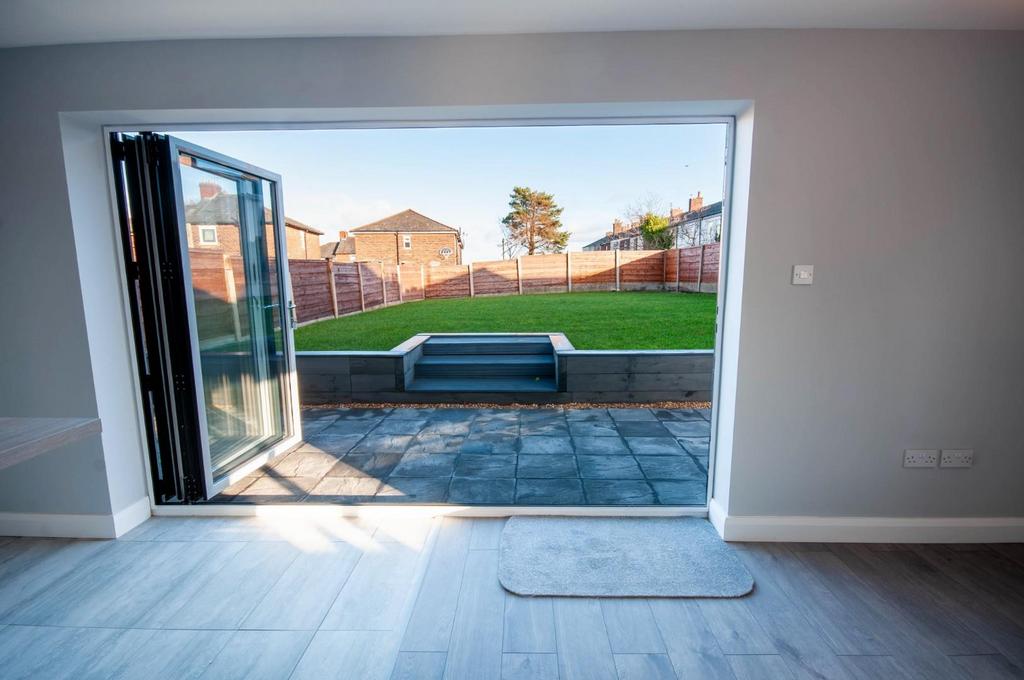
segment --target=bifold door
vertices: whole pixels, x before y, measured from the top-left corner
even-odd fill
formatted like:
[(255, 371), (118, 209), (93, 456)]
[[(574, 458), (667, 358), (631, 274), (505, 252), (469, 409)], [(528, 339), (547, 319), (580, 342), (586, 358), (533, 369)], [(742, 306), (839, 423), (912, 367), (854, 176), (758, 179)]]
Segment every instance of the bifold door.
[(111, 144), (142, 391), (142, 403), (147, 423), (154, 488), (159, 502), (191, 502), (211, 499), (222, 489), (301, 440), (292, 340), (293, 321), (279, 176), (169, 136), (143, 133), (135, 135), (113, 134)]

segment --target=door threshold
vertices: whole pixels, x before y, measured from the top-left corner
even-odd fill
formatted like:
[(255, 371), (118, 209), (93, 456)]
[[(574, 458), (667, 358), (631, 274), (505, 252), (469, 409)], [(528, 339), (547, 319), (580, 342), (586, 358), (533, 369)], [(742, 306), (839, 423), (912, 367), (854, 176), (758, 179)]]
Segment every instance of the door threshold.
[(299, 504), (222, 504), (207, 503), (190, 505), (155, 505), (151, 515), (158, 517), (306, 517), (310, 518), (400, 516), (420, 517), (439, 516), (492, 518), (518, 516), (631, 517), (708, 517), (708, 506), (491, 506), (400, 504), (346, 505), (305, 503)]

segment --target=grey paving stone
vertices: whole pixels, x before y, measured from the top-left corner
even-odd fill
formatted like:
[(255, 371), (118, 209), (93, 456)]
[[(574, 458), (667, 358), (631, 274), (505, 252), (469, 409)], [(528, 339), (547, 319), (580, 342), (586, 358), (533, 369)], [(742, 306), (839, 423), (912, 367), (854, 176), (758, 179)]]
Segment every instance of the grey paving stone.
[(584, 503), (582, 484), (579, 480), (569, 479), (518, 479), (516, 483), (515, 503), (519, 505), (579, 505)]
[(647, 482), (636, 480), (583, 480), (587, 502), (591, 504), (610, 505), (651, 505), (657, 502), (653, 491)]
[(405, 452), (408, 453), (458, 453), (466, 437), (456, 435), (449, 435), (427, 434), (423, 433), (415, 437)]
[(631, 455), (623, 456), (600, 456), (578, 455), (577, 459), (581, 479), (612, 479), (617, 480), (644, 479), (643, 473), (635, 458)]
[(456, 477), (451, 480), (448, 502), (453, 503), (480, 504), (498, 504), (507, 505), (512, 504), (514, 500), (516, 480), (511, 478), (484, 478)]
[(569, 426), (570, 434), (574, 437), (586, 436), (593, 437), (618, 437), (619, 433), (612, 421), (610, 419), (606, 422), (584, 421), (570, 421)]
[(518, 436), (520, 427), (518, 419), (483, 419), (479, 418), (474, 420), (470, 428), (470, 434), (485, 433), (499, 434), (507, 436)]
[(325, 477), (312, 489), (306, 499), (310, 502), (358, 503), (370, 502), (381, 486), (381, 481), (370, 477)]
[(698, 409), (697, 412), (704, 418), (710, 422), (711, 418), (711, 409)]
[(338, 456), (343, 455), (349, 451), (365, 436), (361, 434), (333, 435), (318, 434), (306, 436), (303, 442), (298, 449), (299, 451), (328, 453)]
[(332, 424), (337, 420), (337, 415), (326, 417), (322, 417), (313, 419), (301, 418), (302, 431), (304, 435), (312, 435), (320, 432)]
[(336, 410), (339, 418), (347, 420), (370, 419), (379, 419), (389, 414), (392, 409), (388, 408), (374, 408), (370, 409), (360, 408), (341, 408)]
[(568, 436), (570, 432), (567, 422), (562, 422), (540, 423), (522, 423), (520, 427), (520, 435), (525, 436)]
[(297, 450), (273, 460), (269, 467), (276, 473), (285, 477), (323, 477), (337, 462), (341, 456), (318, 451), (307, 451)]
[(547, 408), (526, 409), (520, 410), (520, 417), (525, 421), (538, 421), (538, 420), (566, 418), (566, 410), (559, 407), (545, 407)]
[(480, 478), (514, 478), (516, 474), (516, 456), (512, 454), (462, 454), (456, 460), (454, 474), (459, 477)]
[(702, 419), (698, 420), (682, 421), (668, 421), (663, 424), (675, 437), (693, 437), (697, 438), (704, 437), (710, 437), (710, 423)]
[(706, 503), (706, 480), (702, 481), (654, 481), (650, 482), (661, 504), (682, 505), (694, 505), (701, 506)]
[(657, 420), (652, 410), (647, 408), (611, 408), (607, 410), (609, 414), (616, 422), (631, 421), (653, 421)]
[(685, 409), (663, 409), (654, 411), (656, 416), (660, 420), (686, 421), (697, 420), (706, 420), (697, 409), (687, 408)]
[(391, 453), (404, 453), (414, 438), (410, 435), (385, 435), (369, 434), (361, 440), (356, 446), (352, 448), (351, 452), (356, 453), (368, 453), (372, 454)]
[(634, 455), (681, 455), (685, 453), (683, 449), (675, 439), (668, 437), (626, 437), (625, 440)]
[(326, 476), (331, 477), (367, 477), (382, 479), (390, 474), (402, 459), (402, 454), (348, 454), (336, 463)]
[(616, 426), (621, 435), (627, 437), (668, 437), (672, 435), (661, 421), (650, 420), (652, 421), (617, 421)]
[(582, 455), (614, 455), (629, 454), (630, 450), (625, 443), (620, 437), (600, 437), (573, 437), (576, 453)]
[(464, 436), (469, 434), (470, 428), (471, 420), (438, 420), (431, 418), (421, 429), (420, 434), (433, 434), (453, 436), (453, 435)]
[(461, 453), (478, 454), (512, 454), (517, 453), (519, 446), (519, 439), (512, 436), (490, 433), (472, 434), (465, 438), (460, 449)]
[(329, 426), (320, 432), (317, 436), (338, 435), (367, 434), (372, 430), (381, 422), (382, 418), (378, 417), (374, 418), (365, 418), (339, 419), (335, 421)]
[(231, 502), (262, 504), (289, 503), (302, 501), (321, 479), (320, 477), (285, 477), (272, 474), (268, 474), (256, 479), (240, 493), (231, 497)]
[(709, 456), (710, 438), (693, 438), (685, 437), (683, 438), (677, 438), (677, 441), (690, 453), (696, 456)]
[(392, 476), (405, 477), (450, 477), (453, 473), (455, 462), (457, 456), (453, 454), (405, 454), (392, 472)]
[(430, 419), (435, 422), (463, 422), (468, 423), (479, 414), (479, 410), (470, 408), (436, 408)]
[(450, 481), (449, 477), (437, 478), (390, 477), (386, 480), (371, 501), (375, 503), (442, 503), (446, 500)]
[(522, 436), (521, 439), (520, 453), (529, 454), (572, 454), (574, 451), (572, 441), (568, 436)]
[(675, 480), (699, 480), (705, 478), (705, 474), (690, 456), (670, 455), (663, 456), (657, 455), (638, 456), (640, 468), (648, 479)]
[(409, 407), (405, 408), (393, 408), (388, 417), (393, 418), (424, 419), (433, 415), (436, 409), (428, 407)]
[(516, 475), (520, 479), (527, 478), (551, 479), (564, 478), (578, 478), (576, 458), (571, 455), (550, 455), (546, 454), (534, 455), (522, 455), (518, 455), (518, 465)]
[(608, 413), (607, 409), (592, 408), (590, 409), (567, 409), (565, 412), (566, 419), (571, 422), (601, 422), (612, 421)]
[(415, 435), (419, 433), (427, 422), (426, 419), (396, 418), (389, 415), (370, 433), (374, 435), (384, 434), (401, 435)]

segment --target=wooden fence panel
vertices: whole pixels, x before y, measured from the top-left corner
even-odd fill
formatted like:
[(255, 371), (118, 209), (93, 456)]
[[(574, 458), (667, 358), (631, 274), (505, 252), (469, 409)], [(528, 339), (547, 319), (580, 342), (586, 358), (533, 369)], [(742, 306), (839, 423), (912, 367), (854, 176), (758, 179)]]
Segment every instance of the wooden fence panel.
[(400, 264), (402, 297), (403, 301), (420, 300), (425, 299), (423, 281), (421, 274), (421, 266), (417, 264)]
[(714, 285), (717, 291), (720, 256), (721, 244), (716, 242), (705, 246), (702, 281), (702, 285)]
[(289, 267), (292, 285), (293, 300), (296, 306), (296, 318), (299, 323), (327, 317), (333, 317), (333, 307), (330, 297), (330, 284), (328, 278), (328, 269), (326, 260), (297, 260), (289, 259)]
[(581, 252), (572, 254), (572, 278), (574, 288), (579, 288), (583, 290), (609, 290), (615, 287), (615, 257), (613, 251), (594, 251), (592, 252)]
[(448, 266), (426, 267), (426, 298), (434, 298), (468, 297), (470, 293), (469, 278), (469, 265), (448, 265)]
[(680, 249), (670, 249), (665, 252), (665, 276), (664, 280), (666, 285), (669, 289), (674, 289), (679, 275)]
[(339, 314), (347, 314), (363, 310), (360, 294), (359, 276), (356, 263), (337, 263), (333, 264), (338, 310)]
[(517, 265), (515, 260), (474, 262), (473, 267), (474, 295), (490, 295), (513, 294), (518, 293)]
[(364, 302), (366, 310), (384, 304), (384, 280), (381, 275), (382, 269), (380, 263), (371, 261), (358, 263), (361, 273), (361, 278)]
[(664, 268), (663, 251), (624, 251), (619, 252), (620, 260), (620, 283), (625, 284), (650, 284), (650, 286), (660, 286), (663, 280)]
[(530, 255), (521, 257), (522, 268), (523, 288), (523, 293), (556, 292), (565, 292), (568, 288), (566, 255), (562, 254), (549, 254), (547, 255)]

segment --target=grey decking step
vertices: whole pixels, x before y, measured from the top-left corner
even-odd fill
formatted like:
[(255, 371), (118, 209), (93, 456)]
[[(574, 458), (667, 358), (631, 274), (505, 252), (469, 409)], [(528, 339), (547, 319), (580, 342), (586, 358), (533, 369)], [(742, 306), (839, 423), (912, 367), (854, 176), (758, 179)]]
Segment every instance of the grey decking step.
[(428, 355), (499, 355), (548, 354), (554, 351), (548, 336), (443, 336), (432, 337), (423, 344), (423, 354)]
[(439, 392), (488, 392), (492, 393), (511, 392), (553, 392), (557, 390), (554, 378), (541, 378), (537, 379), (517, 376), (498, 378), (417, 378), (412, 381), (408, 389), (410, 391)]
[(550, 377), (554, 375), (555, 363), (553, 355), (529, 354), (525, 355), (430, 355), (422, 357), (416, 364), (416, 377), (467, 377), (534, 376)]

